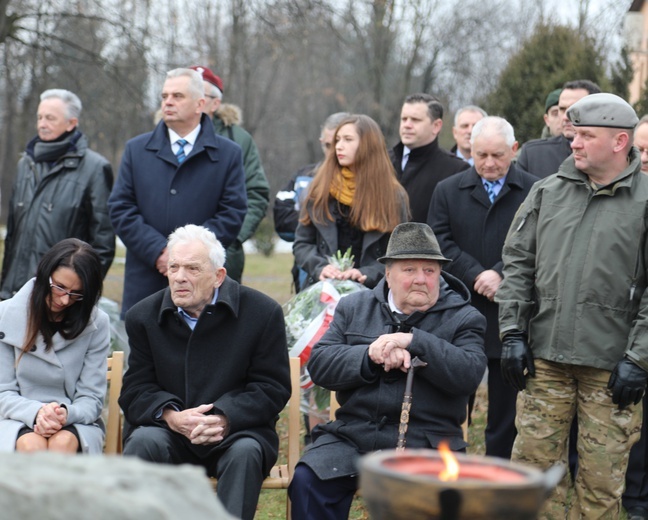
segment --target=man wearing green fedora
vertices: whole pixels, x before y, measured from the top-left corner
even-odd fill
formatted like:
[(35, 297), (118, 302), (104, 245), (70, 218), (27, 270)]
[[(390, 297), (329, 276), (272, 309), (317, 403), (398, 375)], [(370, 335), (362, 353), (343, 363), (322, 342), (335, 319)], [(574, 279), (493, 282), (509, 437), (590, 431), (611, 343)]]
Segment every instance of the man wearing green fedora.
[(417, 364), (423, 364), (412, 373), (412, 401), (405, 441), (407, 448), (436, 448), (442, 439), (447, 440), (452, 450), (464, 451), (466, 446), (461, 425), (466, 418), (468, 397), (475, 391), (483, 376), (487, 362), (484, 349), (485, 318), (470, 305), (470, 293), (460, 280), (441, 270), (441, 265), (450, 261), (441, 252), (435, 235), (427, 224), (411, 222), (401, 224), (394, 229), (385, 256), (379, 259), (385, 266), (385, 278), (372, 290), (360, 291), (341, 298), (330, 328), (312, 350), (308, 366), (313, 383), (336, 392), (340, 405), (334, 421), (313, 428), (311, 446), (298, 463), (289, 491), (292, 502), (292, 516), (296, 519), (321, 520), (346, 519), (357, 486), (357, 462), (360, 456), (374, 450), (395, 448), (398, 442), (401, 411), (409, 371)]

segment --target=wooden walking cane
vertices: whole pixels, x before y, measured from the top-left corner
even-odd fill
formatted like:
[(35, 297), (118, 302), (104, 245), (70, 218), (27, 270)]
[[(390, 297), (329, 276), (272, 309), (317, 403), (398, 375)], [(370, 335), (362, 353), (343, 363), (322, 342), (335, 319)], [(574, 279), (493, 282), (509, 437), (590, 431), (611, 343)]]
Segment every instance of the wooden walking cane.
[(411, 364), (407, 374), (406, 384), (400, 418), (399, 431), (396, 450), (402, 450), (405, 448), (406, 440), (406, 435), (408, 428), (412, 398), (412, 391), (414, 372), (416, 368), (428, 366), (427, 364), (416, 356), (411, 360)]

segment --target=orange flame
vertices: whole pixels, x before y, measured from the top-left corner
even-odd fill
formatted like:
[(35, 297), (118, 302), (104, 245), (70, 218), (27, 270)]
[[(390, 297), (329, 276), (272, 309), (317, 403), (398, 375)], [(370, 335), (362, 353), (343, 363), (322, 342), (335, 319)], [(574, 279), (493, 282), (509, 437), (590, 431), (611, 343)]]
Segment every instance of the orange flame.
[(458, 480), (459, 474), (459, 464), (456, 458), (450, 449), (447, 441), (443, 441), (439, 444), (438, 449), (439, 453), (445, 465), (445, 469), (439, 473), (438, 478), (442, 481), (454, 481)]

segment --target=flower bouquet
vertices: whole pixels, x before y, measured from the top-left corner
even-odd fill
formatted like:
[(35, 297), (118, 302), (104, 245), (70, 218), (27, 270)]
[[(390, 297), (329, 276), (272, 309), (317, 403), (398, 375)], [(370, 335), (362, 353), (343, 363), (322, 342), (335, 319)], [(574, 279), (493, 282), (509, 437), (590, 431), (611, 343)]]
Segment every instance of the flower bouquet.
[[(302, 409), (304, 413), (316, 414), (328, 418), (327, 408), (329, 404), (329, 392), (313, 384), (305, 367), (313, 347), (322, 337), (332, 321), (336, 305), (341, 298), (353, 292), (366, 289), (365, 285), (349, 280), (337, 280), (332, 279), (318, 282), (297, 294), (283, 306), (286, 326), (287, 339), (290, 356), (300, 357), (302, 368), (301, 387), (304, 392), (304, 397), (302, 401)], [(349, 248), (343, 255), (339, 250), (334, 256), (328, 258), (329, 262), (343, 271), (353, 267), (353, 257)]]

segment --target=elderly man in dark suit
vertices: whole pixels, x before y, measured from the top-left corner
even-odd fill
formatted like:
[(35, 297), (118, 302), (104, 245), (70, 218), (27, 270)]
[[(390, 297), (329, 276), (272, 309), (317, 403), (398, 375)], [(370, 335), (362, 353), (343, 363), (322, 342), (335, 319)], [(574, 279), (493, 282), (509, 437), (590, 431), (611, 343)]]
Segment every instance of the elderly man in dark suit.
[(346, 519), (358, 484), (356, 464), (360, 455), (380, 449), (396, 448), (398, 440), (402, 405), (408, 371), (416, 358), (427, 365), (416, 369), (413, 375), (413, 399), (406, 438), (406, 447), (436, 448), (441, 440), (447, 440), (452, 450), (463, 451), (466, 446), (461, 425), (465, 421), (468, 396), (477, 389), (485, 371), (486, 359), (483, 348), (484, 318), (469, 304), (470, 296), (467, 288), (452, 275), (442, 272), (441, 265), (449, 261), (442, 253), (431, 229), (426, 224), (410, 222), (398, 225), (392, 233), (385, 256), (379, 260), (385, 264), (385, 277), (373, 290), (359, 291), (340, 300), (329, 329), (313, 349), (307, 368), (314, 383), (336, 392), (340, 404), (335, 421), (314, 428), (312, 434), (313, 443), (298, 463), (289, 491), (294, 519), (323, 520)]
[(124, 431), (124, 454), (138, 456), (149, 461), (175, 464), (190, 463), (204, 466), (208, 475), (218, 477), (218, 495), (227, 510), (238, 518), (251, 520), (254, 516), (262, 482), (277, 459), (278, 439), (275, 429), (277, 416), (288, 400), (291, 392), (284, 320), (281, 306), (260, 292), (243, 286), (226, 276), (224, 250), (211, 231), (201, 226), (189, 225), (175, 231), (168, 239), (168, 269), (169, 287), (139, 302), (126, 315), (126, 325), (131, 351), (119, 402), (127, 422)]
[(113, 227), (127, 248), (122, 309), (122, 318), (131, 306), (167, 285), (166, 274), (168, 255), (166, 248), (166, 238), (176, 227), (191, 223), (204, 226), (213, 231), (225, 248), (237, 238), (247, 209), (246, 191), (241, 148), (234, 142), (216, 135), (209, 117), (201, 112), (205, 101), (201, 74), (191, 69), (175, 69), (168, 73), (162, 91), (162, 119), (153, 131), (131, 139), (127, 144), (123, 155), (118, 178), (108, 202)]
[(499, 364), (501, 349), (498, 327), (498, 309), (493, 300), (502, 278), (502, 248), (512, 219), (531, 187), (539, 179), (512, 164), (517, 147), (512, 126), (501, 117), (487, 117), (476, 123), (471, 136), (474, 164), (470, 169), (440, 182), (433, 195), (428, 214), (428, 222), (438, 237), (441, 249), (453, 261), (443, 266), (445, 270), (457, 277), (472, 290), (472, 303), (487, 318), (486, 351), (489, 361), (488, 389), (489, 401), (486, 434), (486, 454), (509, 459), (516, 432), (514, 423), (516, 391), (502, 380)]

